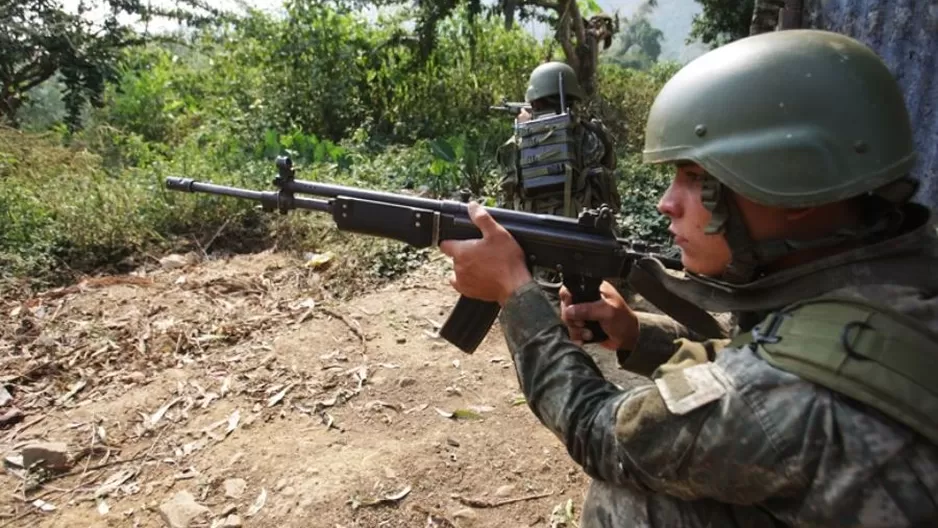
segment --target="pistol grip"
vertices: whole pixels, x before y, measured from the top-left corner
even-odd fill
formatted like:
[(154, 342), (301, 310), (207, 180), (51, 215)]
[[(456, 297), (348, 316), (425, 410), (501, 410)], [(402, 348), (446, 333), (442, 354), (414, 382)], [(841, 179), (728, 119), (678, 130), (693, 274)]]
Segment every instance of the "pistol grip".
[[(573, 304), (578, 304), (586, 302), (594, 302), (602, 299), (599, 289), (603, 279), (578, 275), (570, 275), (564, 274), (563, 284), (571, 294)], [(602, 342), (607, 340), (608, 336), (598, 321), (586, 321), (585, 326), (591, 333), (592, 337), (588, 340), (584, 340), (584, 343), (589, 343)]]

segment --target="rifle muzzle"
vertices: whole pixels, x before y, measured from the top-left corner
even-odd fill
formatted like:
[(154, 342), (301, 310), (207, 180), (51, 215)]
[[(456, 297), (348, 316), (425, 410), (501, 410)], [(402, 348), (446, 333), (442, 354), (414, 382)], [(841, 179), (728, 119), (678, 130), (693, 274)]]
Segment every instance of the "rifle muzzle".
[(167, 177), (165, 181), (167, 189), (171, 190), (187, 192), (193, 192), (193, 185), (196, 180), (189, 178), (171, 177)]

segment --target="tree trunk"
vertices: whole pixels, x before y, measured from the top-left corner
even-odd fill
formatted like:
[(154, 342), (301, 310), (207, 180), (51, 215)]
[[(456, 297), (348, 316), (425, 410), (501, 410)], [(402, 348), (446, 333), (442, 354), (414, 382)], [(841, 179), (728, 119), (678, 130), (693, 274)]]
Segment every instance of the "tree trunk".
[(754, 35), (774, 31), (778, 28), (779, 16), (780, 10), (785, 6), (785, 0), (755, 0), (752, 19), (749, 34)]
[(567, 63), (573, 68), (588, 100), (596, 94), (597, 84), (596, 74), (600, 49), (606, 49), (611, 45), (612, 37), (618, 30), (618, 17), (614, 18), (604, 14), (597, 15), (584, 19), (575, 0), (561, 0), (555, 4), (548, 4), (534, 0), (529, 3), (543, 7), (551, 7), (557, 12), (559, 17), (554, 37), (563, 50)]
[(514, 27), (517, 5), (517, 0), (503, 0), (502, 7), (504, 19), (504, 26), (507, 31)]
[(16, 114), (22, 105), (22, 99), (4, 88), (0, 92), (0, 123), (15, 128), (19, 128), (19, 121)]

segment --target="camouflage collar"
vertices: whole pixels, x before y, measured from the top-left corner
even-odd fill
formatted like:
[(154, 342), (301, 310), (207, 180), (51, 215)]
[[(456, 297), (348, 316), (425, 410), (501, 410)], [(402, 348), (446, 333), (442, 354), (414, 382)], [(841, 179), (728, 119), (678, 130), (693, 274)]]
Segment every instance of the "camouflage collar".
[[(932, 213), (922, 205), (908, 204), (904, 209), (912, 226), (899, 235), (889, 239), (774, 273), (745, 284), (733, 284), (690, 273), (680, 277), (668, 273), (662, 264), (652, 259), (643, 259), (635, 264), (637, 271), (632, 273), (640, 278), (634, 287), (639, 293), (648, 288), (648, 275), (652, 276), (667, 293), (680, 299), (669, 302), (662, 298), (665, 292), (658, 291), (656, 296), (671, 305), (692, 306), (711, 312), (756, 312), (776, 309), (798, 301), (850, 286), (869, 283), (898, 285), (929, 289), (938, 287), (938, 275), (933, 272), (938, 260), (938, 234)], [(699, 318), (703, 314), (669, 314), (677, 320)]]

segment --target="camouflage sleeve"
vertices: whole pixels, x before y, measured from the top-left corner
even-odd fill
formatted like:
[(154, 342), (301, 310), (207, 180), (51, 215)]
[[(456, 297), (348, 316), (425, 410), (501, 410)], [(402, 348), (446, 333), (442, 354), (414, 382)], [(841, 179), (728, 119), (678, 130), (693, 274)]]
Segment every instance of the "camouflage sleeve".
[(497, 198), (498, 207), (513, 208), (513, 201), (517, 188), (518, 183), (515, 163), (518, 151), (516, 142), (513, 137), (505, 141), (497, 150), (497, 157), (499, 178), (498, 185), (499, 190)]
[(639, 336), (634, 350), (617, 350), (617, 359), (621, 368), (644, 376), (649, 376), (660, 365), (668, 361), (677, 349), (675, 342), (678, 338), (684, 338), (691, 337), (691, 332), (687, 328), (668, 316), (644, 312), (635, 312), (639, 320)]
[(602, 162), (605, 155), (605, 146), (602, 141), (592, 130), (586, 129), (582, 135), (582, 144), (583, 162), (585, 167), (593, 167), (602, 165)]
[[(786, 493), (806, 483), (792, 460), (806, 454), (795, 451), (785, 452), (777, 437), (796, 421), (782, 405), (785, 416), (767, 417), (761, 400), (744, 401), (719, 362), (727, 355), (715, 353), (728, 341), (720, 340), (703, 343), (679, 340), (680, 349), (669, 362), (655, 370), (652, 381), (634, 379), (621, 389), (606, 380), (592, 359), (569, 340), (565, 327), (541, 291), (532, 283), (518, 290), (506, 304), (500, 318), (522, 389), (530, 407), (539, 420), (564, 442), (569, 454), (592, 478), (618, 485), (630, 485), (690, 500), (707, 497), (738, 504), (751, 504), (777, 493)], [(785, 396), (790, 387), (780, 387)]]

